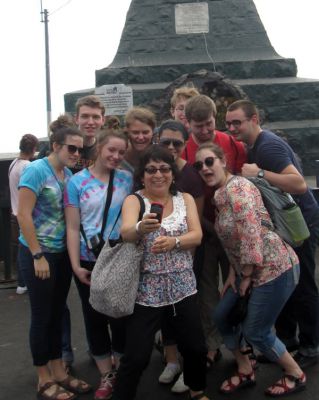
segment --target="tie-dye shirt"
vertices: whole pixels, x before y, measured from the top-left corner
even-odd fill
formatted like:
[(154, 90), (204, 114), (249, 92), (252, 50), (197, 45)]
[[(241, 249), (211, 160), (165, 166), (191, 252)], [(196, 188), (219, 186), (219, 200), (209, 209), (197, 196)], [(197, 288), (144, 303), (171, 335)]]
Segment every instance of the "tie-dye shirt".
[[(32, 212), (32, 216), (37, 236), (38, 241), (43, 251), (51, 253), (61, 252), (66, 249), (66, 231), (63, 204), (63, 191), (66, 183), (72, 175), (71, 171), (65, 167), (64, 170), (64, 181), (60, 181), (54, 173), (52, 166), (50, 165), (47, 156), (45, 158), (32, 162), (24, 170), (19, 183), (19, 188), (24, 187), (30, 189), (36, 196), (36, 202)], [(19, 239), (23, 245), (28, 246), (27, 242), (21, 232)]]
[[(75, 174), (69, 181), (64, 194), (64, 201), (65, 207), (75, 207), (80, 209), (81, 221), (87, 240), (101, 232), (104, 211), (108, 185), (94, 177), (87, 168)], [(104, 232), (104, 241), (108, 238), (112, 239), (116, 239), (120, 236), (121, 216), (118, 218), (124, 199), (131, 193), (133, 181), (132, 176), (129, 172), (122, 170), (115, 170), (113, 185), (113, 192), (111, 204), (108, 211), (107, 222)], [(80, 259), (87, 261), (95, 261), (95, 256), (88, 248), (81, 234), (80, 236)]]

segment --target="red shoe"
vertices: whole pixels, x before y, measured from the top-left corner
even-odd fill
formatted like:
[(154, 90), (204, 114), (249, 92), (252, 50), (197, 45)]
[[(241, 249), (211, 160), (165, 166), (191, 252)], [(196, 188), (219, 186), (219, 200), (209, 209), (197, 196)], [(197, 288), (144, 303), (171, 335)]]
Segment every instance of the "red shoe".
[(113, 371), (109, 373), (108, 373), (101, 377), (101, 380), (99, 388), (95, 391), (94, 398), (96, 400), (106, 400), (111, 398), (112, 397), (113, 389), (115, 383), (116, 377), (116, 373), (117, 372)]

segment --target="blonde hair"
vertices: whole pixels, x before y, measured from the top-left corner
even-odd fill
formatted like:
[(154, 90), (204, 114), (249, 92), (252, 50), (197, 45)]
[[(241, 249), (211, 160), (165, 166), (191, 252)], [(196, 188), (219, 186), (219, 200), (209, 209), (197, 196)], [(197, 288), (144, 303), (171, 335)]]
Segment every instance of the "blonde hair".
[(129, 128), (130, 124), (131, 124), (136, 120), (137, 120), (149, 126), (154, 130), (156, 125), (156, 119), (155, 115), (150, 109), (142, 107), (131, 107), (133, 108), (129, 109), (125, 116), (125, 124), (126, 128)]
[(176, 105), (179, 100), (187, 100), (191, 98), (200, 94), (196, 88), (194, 87), (189, 87), (183, 86), (185, 87), (182, 87), (175, 89), (170, 101), (171, 105), (171, 108), (174, 109)]

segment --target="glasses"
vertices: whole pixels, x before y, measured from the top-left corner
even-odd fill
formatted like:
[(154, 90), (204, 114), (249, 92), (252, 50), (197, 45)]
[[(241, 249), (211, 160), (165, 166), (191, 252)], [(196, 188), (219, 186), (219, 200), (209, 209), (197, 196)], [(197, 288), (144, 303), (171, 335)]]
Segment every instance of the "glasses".
[(162, 166), (158, 168), (150, 166), (151, 167), (145, 167), (144, 170), (147, 173), (151, 175), (155, 175), (157, 172), (158, 171), (162, 174), (167, 174), (171, 172), (172, 168), (169, 166)]
[(179, 107), (175, 107), (174, 110), (176, 111), (185, 112), (185, 107), (183, 106), (177, 106)]
[(161, 140), (160, 138), (159, 144), (167, 147), (171, 145), (171, 144), (176, 148), (181, 148), (184, 144), (184, 142), (180, 140), (177, 139), (163, 138)]
[(74, 146), (76, 145), (62, 143), (63, 146), (67, 146), (67, 149), (70, 154), (75, 154), (77, 151), (79, 154), (83, 154), (84, 149), (82, 148), (84, 147), (80, 147)]
[(235, 129), (237, 129), (241, 126), (244, 121), (248, 121), (250, 119), (245, 119), (243, 120), (238, 120), (226, 121), (225, 124), (228, 130), (232, 125)]
[(211, 167), (213, 166), (216, 159), (218, 159), (218, 157), (208, 157), (203, 161), (198, 161), (193, 164), (193, 166), (197, 171), (201, 171), (204, 165), (204, 163), (207, 167)]

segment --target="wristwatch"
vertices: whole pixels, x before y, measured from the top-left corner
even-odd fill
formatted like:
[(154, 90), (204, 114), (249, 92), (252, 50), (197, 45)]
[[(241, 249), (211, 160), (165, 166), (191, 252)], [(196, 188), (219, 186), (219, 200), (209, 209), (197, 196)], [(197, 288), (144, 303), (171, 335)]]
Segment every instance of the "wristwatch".
[(42, 258), (44, 255), (44, 253), (42, 252), (38, 252), (32, 255), (32, 256), (34, 260), (38, 260)]
[(175, 237), (175, 249), (178, 250), (181, 248), (181, 242), (179, 238), (177, 237)]
[(260, 178), (264, 178), (265, 172), (263, 169), (260, 169), (257, 174), (257, 177)]

